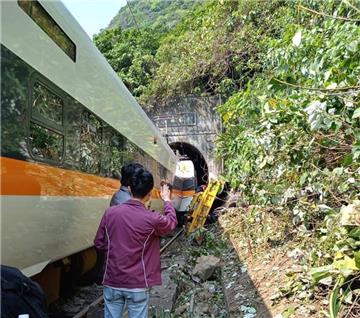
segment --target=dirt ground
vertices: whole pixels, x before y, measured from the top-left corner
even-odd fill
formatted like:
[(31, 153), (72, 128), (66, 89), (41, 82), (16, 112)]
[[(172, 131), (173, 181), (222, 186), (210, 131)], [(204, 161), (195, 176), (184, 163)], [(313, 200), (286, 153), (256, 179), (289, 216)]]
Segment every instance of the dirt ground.
[[(270, 317), (283, 318), (299, 318), (310, 317), (315, 318), (326, 317), (326, 301), (323, 303), (316, 299), (308, 301), (301, 299), (292, 298), (290, 294), (286, 297), (279, 297), (281, 287), (286, 285), (291, 275), (295, 274), (301, 270), (295, 259), (289, 256), (289, 250), (287, 246), (269, 248), (259, 255), (253, 255), (248, 249), (243, 249), (245, 243), (231, 235), (227, 235), (229, 244), (231, 245), (236, 253), (233, 262), (238, 262), (242, 267), (243, 271), (237, 276), (229, 290), (226, 290), (230, 317), (244, 317), (249, 318), (253, 317), (266, 318)], [(232, 216), (230, 223), (226, 213), (219, 218), (219, 230), (223, 232), (229, 233), (229, 227), (237, 226), (237, 220)], [(254, 308), (257, 313), (246, 315), (243, 310), (243, 316), (237, 314), (238, 307), (245, 306)]]

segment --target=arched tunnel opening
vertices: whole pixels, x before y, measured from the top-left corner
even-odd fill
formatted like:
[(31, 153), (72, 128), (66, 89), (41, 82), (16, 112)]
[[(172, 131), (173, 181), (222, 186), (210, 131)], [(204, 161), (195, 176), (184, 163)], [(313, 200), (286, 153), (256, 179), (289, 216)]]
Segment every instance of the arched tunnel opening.
[(208, 174), (209, 176), (208, 168), (207, 164), (203, 156), (199, 150), (195, 147), (187, 143), (181, 142), (170, 143), (170, 146), (174, 153), (180, 155), (180, 158), (186, 160), (190, 160), (193, 162), (196, 174), (197, 186), (207, 184), (208, 180)]

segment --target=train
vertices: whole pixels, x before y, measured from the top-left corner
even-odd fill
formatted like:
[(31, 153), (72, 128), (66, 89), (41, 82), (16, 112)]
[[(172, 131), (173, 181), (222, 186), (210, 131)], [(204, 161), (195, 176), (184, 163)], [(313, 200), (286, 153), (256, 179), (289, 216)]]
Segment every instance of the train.
[(60, 1), (32, 0), (14, 1), (1, 1), (1, 165), (1, 263), (19, 268), (25, 274), (39, 282), (47, 294), (50, 302), (57, 299), (62, 273), (77, 268), (79, 272), (87, 272), (96, 263), (96, 254), (93, 248), (93, 239), (101, 217), (113, 194), (119, 187), (118, 174), (123, 163), (129, 161), (140, 162), (154, 174), (155, 188), (153, 192), (154, 206), (159, 200), (158, 191), (161, 180), (173, 180), (178, 160), (166, 141), (72, 15)]

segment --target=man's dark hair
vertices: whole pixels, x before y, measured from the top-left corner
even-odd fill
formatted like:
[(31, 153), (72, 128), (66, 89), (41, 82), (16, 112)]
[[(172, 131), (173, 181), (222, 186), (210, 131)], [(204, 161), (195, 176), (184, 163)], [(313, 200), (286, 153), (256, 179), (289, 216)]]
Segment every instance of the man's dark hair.
[(153, 188), (154, 186), (154, 180), (152, 175), (149, 171), (142, 167), (140, 168), (136, 168), (132, 176), (130, 184), (130, 189), (133, 196), (134, 197), (140, 199), (144, 198)]
[(144, 168), (143, 167), (141, 164), (137, 163), (126, 163), (121, 169), (121, 185), (126, 187), (131, 185), (130, 184), (132, 176), (136, 169), (140, 168)]

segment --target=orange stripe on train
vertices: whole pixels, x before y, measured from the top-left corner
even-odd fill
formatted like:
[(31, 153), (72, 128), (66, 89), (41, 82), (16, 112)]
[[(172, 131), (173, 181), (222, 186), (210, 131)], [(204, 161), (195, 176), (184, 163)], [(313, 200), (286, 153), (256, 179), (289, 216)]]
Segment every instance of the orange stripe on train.
[(1, 174), (1, 195), (37, 195), (46, 196), (82, 196), (105, 197), (109, 197), (118, 189), (120, 184), (118, 180), (96, 176), (80, 172), (53, 167), (44, 164), (24, 161), (3, 157), (0, 158)]
[[(58, 168), (43, 164), (34, 162), (30, 162), (4, 157), (0, 157), (0, 174), (1, 182), (0, 195), (20, 195), (43, 196), (79, 196), (102, 197), (111, 197), (115, 191), (117, 191), (120, 185), (119, 181), (111, 178), (107, 178), (76, 171)], [(194, 194), (194, 191), (186, 191), (172, 190), (175, 195), (189, 196)], [(152, 199), (160, 199), (160, 189), (154, 188), (152, 192)]]

